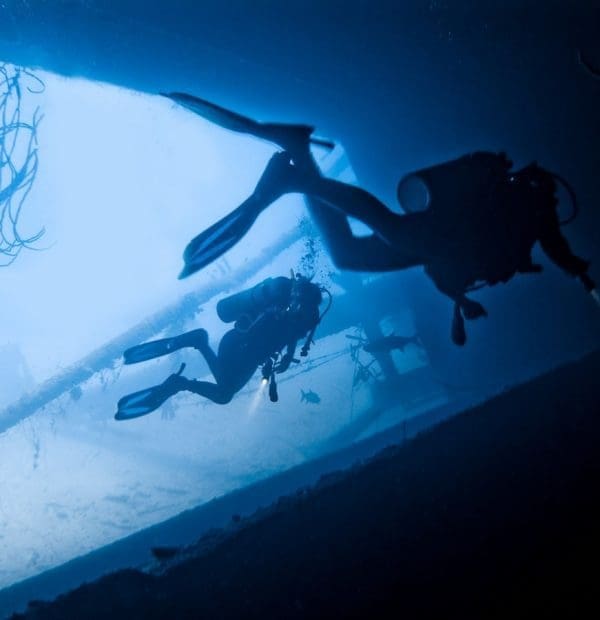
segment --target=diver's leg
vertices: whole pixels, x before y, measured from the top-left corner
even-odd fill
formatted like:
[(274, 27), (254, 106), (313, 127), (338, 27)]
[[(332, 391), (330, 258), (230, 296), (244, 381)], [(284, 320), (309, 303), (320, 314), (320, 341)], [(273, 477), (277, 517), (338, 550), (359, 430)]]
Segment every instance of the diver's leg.
[(439, 246), (433, 220), (427, 211), (413, 214), (399, 215), (390, 210), (372, 194), (362, 188), (324, 177), (311, 175), (306, 180), (303, 192), (310, 197), (319, 199), (322, 205), (337, 209), (347, 216), (351, 216), (369, 226), (375, 234), (393, 249), (394, 253), (397, 251), (413, 264), (424, 263), (437, 253)]
[(220, 375), (220, 380), (214, 383), (203, 381), (185, 379), (185, 383), (181, 385), (180, 389), (189, 391), (197, 394), (219, 404), (225, 404), (231, 401), (234, 395), (247, 384), (252, 377), (257, 367), (256, 365), (240, 364), (228, 366), (219, 360), (221, 370)]
[(178, 337), (179, 342), (181, 347), (190, 347), (195, 349), (201, 353), (207, 363), (209, 369), (216, 379), (218, 375), (218, 363), (217, 356), (211, 347), (208, 341), (208, 334), (205, 329), (200, 328), (186, 333)]
[(189, 391), (209, 399), (218, 404), (227, 404), (233, 397), (252, 377), (258, 365), (252, 355), (252, 347), (248, 345), (247, 336), (234, 329), (224, 335), (219, 345), (218, 356), (213, 352), (207, 344), (198, 349), (210, 363), (211, 372), (217, 381), (214, 383), (183, 378), (179, 379), (179, 389)]
[(260, 362), (255, 359), (253, 343), (250, 334), (241, 332), (236, 329), (233, 329), (224, 334), (219, 345), (214, 376), (220, 386), (229, 388), (235, 393), (247, 383), (254, 373)]
[[(268, 200), (269, 204), (285, 193), (295, 192), (303, 194), (314, 202), (308, 206), (314, 216), (316, 210), (328, 208), (337, 210), (345, 216), (351, 216), (369, 226), (373, 232), (393, 249), (386, 253), (390, 259), (397, 252), (413, 264), (424, 262), (437, 253), (440, 244), (436, 242), (437, 237), (433, 219), (428, 211), (413, 214), (399, 215), (391, 211), (371, 193), (359, 187), (322, 176), (312, 156), (307, 152), (300, 156), (284, 152), (274, 155), (261, 178), (253, 195), (260, 201)], [(336, 231), (336, 241), (331, 237), (332, 244), (335, 248), (334, 252), (340, 250), (338, 240), (350, 241), (350, 232), (347, 223), (345, 227), (339, 226), (340, 219), (317, 212), (316, 217), (319, 225), (326, 231)]]
[(262, 211), (285, 193), (301, 193), (319, 200), (322, 206), (337, 210), (347, 216), (352, 216), (368, 225), (395, 252), (400, 251), (411, 265), (426, 262), (442, 250), (443, 244), (439, 242), (430, 213), (424, 212), (400, 216), (391, 211), (373, 195), (361, 188), (322, 177), (310, 155), (294, 158), (287, 152), (280, 152), (273, 156), (252, 194), (236, 209), (197, 236), (189, 243), (184, 252), (184, 267), (179, 278), (186, 277), (205, 267), (235, 245), (250, 229)]
[(323, 176), (308, 149), (300, 154), (292, 154), (284, 151), (273, 155), (254, 192), (254, 196), (268, 196), (272, 201), (285, 193), (301, 193), (319, 200), (331, 208), (337, 209), (346, 215), (361, 220), (385, 239), (385, 229), (395, 225), (395, 221), (399, 216), (391, 211), (373, 195), (361, 188), (332, 179)]
[(219, 369), (218, 359), (217, 356), (208, 343), (207, 343), (201, 347), (199, 346), (195, 347), (203, 356), (211, 372), (216, 379), (218, 375)]
[(372, 235), (361, 237), (354, 236), (347, 218), (342, 212), (329, 206), (316, 198), (307, 196), (305, 200), (308, 210), (335, 265), (340, 269), (355, 271), (374, 272), (392, 271), (421, 264), (410, 255), (392, 247), (376, 235)]
[(236, 393), (225, 386), (222, 386), (217, 383), (213, 383), (204, 381), (193, 380), (182, 378), (181, 388), (179, 389), (191, 392), (208, 399), (217, 404), (226, 404), (230, 402), (235, 394)]

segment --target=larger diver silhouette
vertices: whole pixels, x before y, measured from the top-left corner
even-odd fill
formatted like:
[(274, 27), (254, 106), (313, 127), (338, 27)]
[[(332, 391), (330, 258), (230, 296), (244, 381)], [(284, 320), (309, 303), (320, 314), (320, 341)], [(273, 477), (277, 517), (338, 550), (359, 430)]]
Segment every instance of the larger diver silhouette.
[[(549, 258), (567, 273), (580, 279), (586, 289), (600, 303), (595, 284), (588, 274), (589, 262), (574, 255), (560, 229), (556, 197), (557, 181), (566, 187), (577, 208), (574, 193), (564, 179), (534, 163), (518, 171), (511, 171), (512, 163), (503, 153), (476, 152), (415, 174), (429, 184), (430, 197), (428, 209), (402, 214), (393, 212), (368, 191), (322, 175), (310, 151), (311, 142), (332, 148), (332, 143), (312, 137), (312, 126), (259, 122), (194, 96), (182, 93), (172, 93), (163, 95), (226, 129), (249, 134), (274, 143), (283, 149), (271, 158), (253, 193), (236, 209), (194, 238), (184, 250), (184, 267), (179, 278), (185, 278), (209, 264), (237, 243), (248, 231), (263, 210), (286, 193), (304, 193), (308, 209), (336, 266), (341, 269), (370, 272), (394, 271), (421, 265), (439, 290), (454, 301), (451, 339), (460, 346), (466, 342), (465, 320), (487, 316), (486, 308), (466, 295), (472, 290), (510, 280), (516, 273), (539, 273), (542, 268), (532, 262), (531, 251), (538, 241)], [(374, 234), (364, 237), (354, 237), (347, 216), (357, 218), (371, 228)], [(448, 186), (463, 188), (453, 196), (446, 196)]]

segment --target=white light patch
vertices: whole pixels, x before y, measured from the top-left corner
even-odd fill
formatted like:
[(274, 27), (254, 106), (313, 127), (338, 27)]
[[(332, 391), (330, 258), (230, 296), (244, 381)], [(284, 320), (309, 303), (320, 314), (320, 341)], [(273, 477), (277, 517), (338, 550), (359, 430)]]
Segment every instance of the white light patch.
[(255, 414), (260, 404), (264, 400), (268, 384), (268, 380), (266, 378), (262, 378), (260, 381), (255, 393), (250, 402), (250, 405), (248, 410), (248, 414), (251, 418)]
[(221, 129), (163, 97), (137, 93), (122, 88), (35, 71), (45, 84), (44, 93), (29, 97), (23, 92), (22, 117), (28, 118), (38, 104), (43, 117), (38, 129), (39, 169), (33, 187), (22, 209), (21, 224), (24, 236), (45, 226), (46, 235), (37, 243), (42, 252), (23, 252), (13, 265), (0, 271), (2, 298), (11, 302), (0, 305), (0, 345), (9, 341), (20, 348), (36, 381), (44, 380), (132, 326), (154, 309), (159, 309), (202, 284), (202, 273), (184, 282), (176, 280), (183, 265), (182, 250), (193, 237), (239, 205), (252, 192), (273, 150), (269, 144)]
[[(216, 298), (301, 266), (306, 252), (304, 240), (267, 259), (249, 276), (248, 268), (269, 246), (297, 227), (304, 208), (298, 195), (286, 196), (260, 216), (245, 237), (214, 265), (180, 282), (182, 251), (190, 240), (243, 202), (254, 189), (274, 148), (266, 143), (220, 129), (166, 99), (99, 84), (37, 72), (47, 87), (35, 100), (45, 117), (39, 127), (39, 172), (21, 215), (22, 234), (46, 228), (42, 252), (23, 252), (12, 266), (0, 271), (0, 348), (7, 366), (19, 366), (22, 383), (34, 391), (38, 382), (61, 373), (79, 360), (196, 289), (214, 289)], [(122, 397), (161, 383), (183, 362), (188, 363), (186, 377), (202, 379), (208, 371), (197, 352), (189, 349), (135, 365), (95, 368), (91, 379), (67, 388), (62, 395), (0, 435), (0, 589), (243, 486), (265, 478), (339, 445), (340, 430), (349, 444), (357, 437), (347, 431), (372, 404), (367, 386), (353, 389), (354, 364), (344, 333), (318, 339), (318, 348), (300, 368), (291, 368), (281, 379), (282, 393), (278, 404), (267, 400), (268, 383), (255, 377), (228, 405), (216, 405), (192, 393), (179, 393), (150, 415), (115, 422), (115, 406)], [(221, 334), (232, 326), (218, 321), (213, 298), (194, 316), (187, 316), (180, 331), (205, 327), (216, 351)], [(301, 390), (310, 376), (310, 386), (322, 399), (318, 409), (301, 401)], [(317, 258), (317, 273), (326, 274), (333, 270), (324, 251)], [(373, 425), (372, 420), (358, 427), (363, 437)], [(387, 417), (388, 426), (408, 410)], [(325, 173), (335, 177), (341, 173), (326, 166)]]

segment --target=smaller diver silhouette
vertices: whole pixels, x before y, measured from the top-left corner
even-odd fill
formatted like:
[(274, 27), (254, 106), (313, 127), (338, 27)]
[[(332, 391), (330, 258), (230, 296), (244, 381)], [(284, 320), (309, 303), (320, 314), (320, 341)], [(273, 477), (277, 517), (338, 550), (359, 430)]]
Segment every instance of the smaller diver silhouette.
[[(284, 149), (271, 158), (252, 195), (237, 208), (193, 239), (184, 250), (184, 267), (179, 278), (186, 277), (203, 268), (236, 244), (249, 230), (262, 211), (287, 192), (304, 194), (311, 217), (319, 229), (333, 261), (339, 269), (376, 272), (399, 270), (421, 265), (439, 290), (454, 301), (451, 336), (456, 345), (464, 345), (466, 341), (465, 321), (487, 316), (486, 308), (466, 295), (472, 290), (510, 280), (516, 273), (538, 273), (543, 269), (532, 262), (531, 251), (538, 241), (548, 257), (567, 273), (580, 279), (586, 289), (598, 301), (595, 284), (588, 274), (589, 263), (573, 254), (560, 229), (556, 200), (557, 181), (567, 189), (576, 208), (574, 192), (563, 178), (533, 163), (520, 171), (511, 171), (512, 163), (504, 153), (477, 152), (412, 174), (423, 178), (430, 194), (426, 209), (399, 214), (392, 211), (366, 190), (323, 176), (310, 152), (311, 141), (330, 147), (330, 143), (312, 138), (313, 127), (258, 122), (191, 95), (173, 92), (165, 96), (227, 129), (249, 134), (275, 143)], [(356, 218), (371, 228), (374, 234), (364, 237), (354, 237), (347, 216)], [(399, 196), (406, 176), (398, 185)]]
[(306, 338), (300, 354), (306, 356), (318, 325), (331, 304), (331, 300), (323, 314), (319, 312), (323, 292), (329, 293), (325, 288), (311, 282), (305, 277), (293, 274), (291, 278), (284, 277), (268, 278), (254, 287), (222, 299), (217, 303), (217, 315), (226, 323), (235, 322), (235, 326), (222, 337), (216, 354), (210, 347), (206, 330), (198, 329), (174, 337), (157, 340), (135, 346), (123, 352), (125, 364), (137, 363), (171, 353), (185, 347), (195, 348), (203, 355), (215, 380), (211, 382), (189, 379), (181, 375), (185, 367), (183, 363), (178, 372), (171, 375), (160, 385), (151, 387), (123, 397), (119, 401), (116, 419), (121, 420), (143, 416), (160, 407), (168, 398), (181, 391), (190, 391), (219, 404), (226, 404), (251, 378), (259, 366), (262, 366), (263, 379), (270, 382), (271, 401), (277, 401), (275, 375), (286, 371), (292, 362), (299, 362), (294, 357), (298, 340)]

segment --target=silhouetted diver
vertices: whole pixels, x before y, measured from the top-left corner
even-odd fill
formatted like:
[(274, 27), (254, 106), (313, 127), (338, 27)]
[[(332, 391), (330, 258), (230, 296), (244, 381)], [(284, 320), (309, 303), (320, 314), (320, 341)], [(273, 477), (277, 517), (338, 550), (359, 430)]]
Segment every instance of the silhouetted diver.
[(169, 376), (164, 383), (128, 395), (119, 400), (116, 419), (121, 420), (143, 416), (156, 409), (177, 392), (187, 390), (220, 404), (229, 403), (233, 397), (251, 378), (259, 366), (263, 366), (263, 378), (270, 382), (270, 400), (277, 400), (275, 373), (285, 372), (293, 361), (298, 339), (308, 336), (300, 355), (306, 355), (316, 327), (324, 315), (318, 312), (324, 289), (300, 276), (269, 278), (252, 288), (220, 300), (217, 306), (217, 313), (224, 322), (235, 322), (235, 327), (222, 337), (216, 355), (209, 345), (207, 332), (202, 328), (171, 338), (167, 338), (137, 345), (124, 352), (125, 364), (137, 363), (168, 354), (185, 347), (195, 348), (203, 355), (216, 382), (191, 380), (181, 376), (186, 364), (182, 364), (178, 372)]
[[(512, 162), (502, 153), (477, 152), (421, 172), (441, 188), (427, 210), (400, 215), (395, 213), (364, 189), (322, 176), (310, 152), (312, 127), (258, 122), (191, 95), (173, 93), (166, 96), (225, 128), (259, 137), (273, 142), (285, 149), (271, 158), (252, 195), (236, 209), (193, 239), (184, 250), (184, 266), (180, 279), (193, 274), (223, 254), (245, 235), (263, 210), (284, 194), (294, 192), (305, 194), (309, 211), (320, 231), (334, 263), (341, 269), (360, 271), (391, 271), (422, 265), (438, 289), (455, 301), (451, 339), (460, 346), (466, 342), (464, 319), (474, 319), (488, 315), (481, 304), (466, 297), (469, 290), (508, 281), (517, 273), (538, 273), (542, 267), (532, 263), (531, 250), (538, 240), (546, 254), (567, 273), (578, 277), (597, 300), (595, 285), (587, 273), (590, 264), (573, 254), (560, 229), (555, 197), (557, 176), (534, 163), (519, 171), (511, 172)], [(457, 179), (466, 177), (471, 197), (452, 201), (446, 195), (446, 188), (456, 189)], [(352, 234), (347, 215), (360, 220), (374, 231), (370, 236), (357, 238)]]

